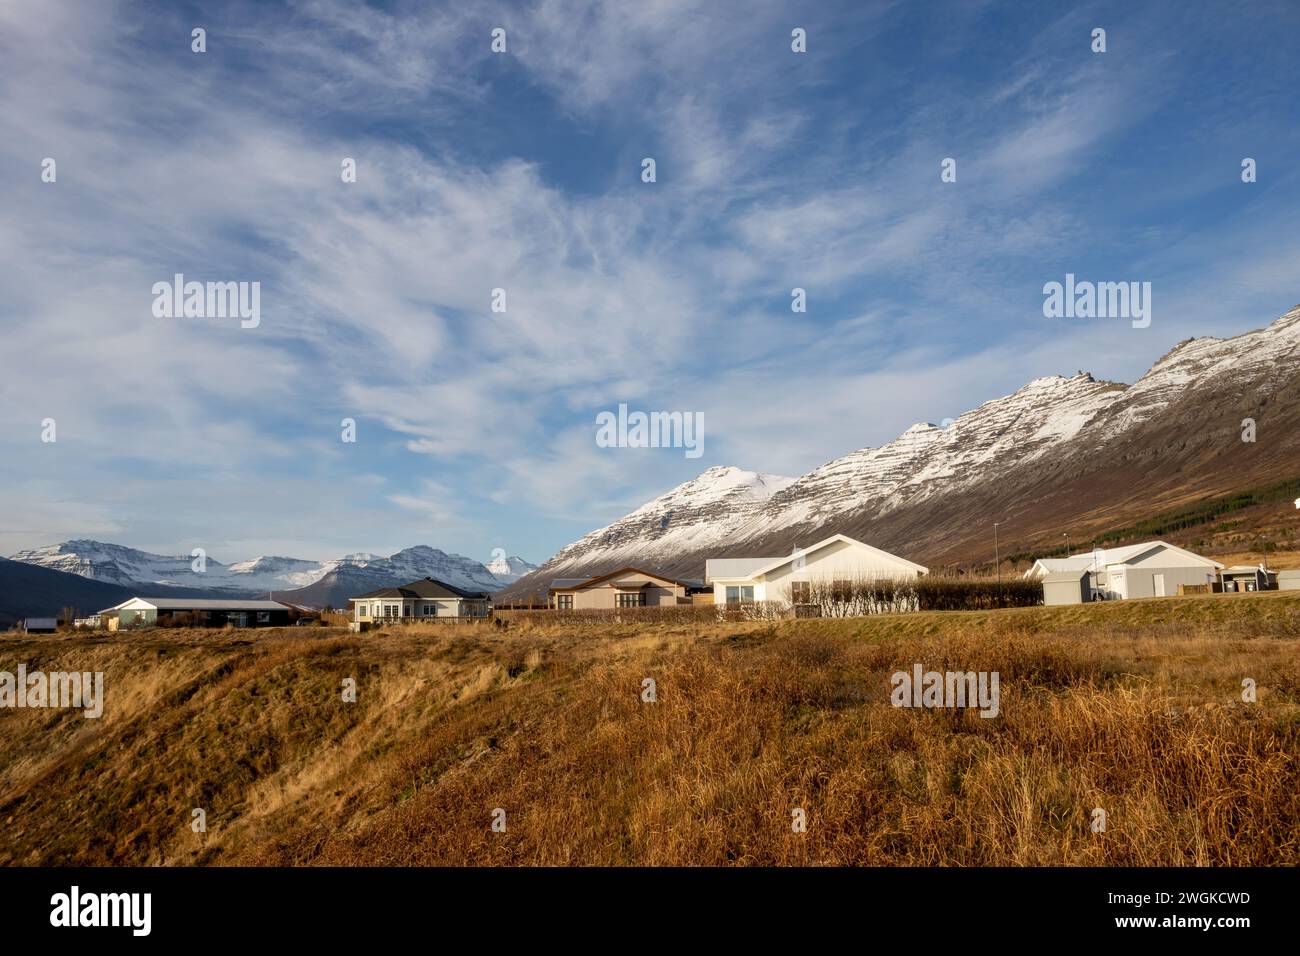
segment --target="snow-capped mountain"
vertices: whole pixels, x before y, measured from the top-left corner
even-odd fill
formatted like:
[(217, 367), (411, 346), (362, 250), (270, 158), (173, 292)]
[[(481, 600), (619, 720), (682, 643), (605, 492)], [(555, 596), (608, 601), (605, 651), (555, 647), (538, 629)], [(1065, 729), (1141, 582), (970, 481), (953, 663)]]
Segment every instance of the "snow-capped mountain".
[[(1088, 373), (1038, 378), (1010, 395), (992, 400), (942, 425), (918, 423), (884, 446), (861, 448), (795, 479), (760, 476), (731, 467), (715, 467), (571, 544), (506, 592), (512, 595), (542, 588), (552, 577), (596, 574), (627, 563), (698, 578), (706, 557), (746, 554), (779, 554), (837, 532), (863, 536), (916, 560), (961, 560), (986, 548), (994, 519), (1004, 534), (1059, 545), (1063, 528), (1077, 528), (1077, 537), (1132, 515), (1150, 515), (1157, 504), (1222, 493), (1300, 472), (1300, 309), (1296, 307), (1265, 328), (1227, 339), (1208, 337), (1184, 340), (1132, 385), (1096, 380)], [(1256, 419), (1269, 444), (1242, 442), (1239, 430), (1244, 417)]]
[(729, 548), (794, 526), (819, 525), (870, 506), (885, 511), (982, 480), (989, 468), (1014, 454), (1025, 462), (1074, 437), (1089, 418), (1112, 402), (1124, 387), (1080, 373), (1070, 378), (1054, 376), (1037, 379), (1012, 395), (989, 402), (943, 426), (920, 422), (886, 445), (860, 449), (797, 478), (762, 475), (732, 467), (715, 466), (616, 521), (568, 545), (542, 566), (549, 575), (570, 577), (589, 565), (650, 564), (658, 567), (704, 548)]
[(656, 498), (610, 525), (592, 532), (563, 549), (542, 566), (550, 576), (565, 576), (566, 571), (587, 565), (594, 559), (611, 564), (637, 564), (711, 545), (742, 528), (774, 494), (789, 486), (795, 479), (746, 471), (733, 467), (714, 466), (693, 479)]
[(501, 549), (497, 549), (495, 557), (486, 566), (496, 579), (504, 583), (510, 583), (535, 570), (539, 567), (517, 556), (506, 556)]
[(199, 575), (192, 568), (193, 557), (159, 555), (117, 545), (90, 540), (72, 540), (58, 544), (20, 552), (11, 556), (13, 560), (75, 574), (90, 579), (128, 586), (140, 583), (149, 583), (220, 589), (244, 589), (235, 580), (261, 580), (255, 577), (236, 578), (231, 570), (215, 560), (205, 558), (206, 571)]
[(364, 570), (368, 576), (381, 581), (376, 587), (390, 586), (426, 577), (430, 577), (459, 588), (472, 591), (493, 591), (503, 587), (503, 582), (496, 578), (482, 563), (458, 554), (450, 554), (425, 545), (405, 549), (387, 558), (339, 562), (329, 571), (335, 571), (347, 568), (355, 571)]
[[(345, 608), (349, 599), (380, 589), (397, 586), (424, 577), (431, 577), (467, 591), (495, 593), (501, 590), (508, 582), (492, 573), (487, 567), (471, 559), (426, 547), (414, 547), (387, 558), (354, 555), (351, 560), (339, 562), (320, 578), (306, 587), (278, 592), (276, 597), (287, 602), (312, 607)], [(535, 569), (533, 565), (517, 557), (499, 558), (494, 561), (513, 567)]]
[(516, 556), (502, 559), (512, 570), (512, 574), (499, 577), (475, 559), (425, 546), (412, 547), (386, 557), (360, 552), (321, 562), (285, 557), (264, 556), (227, 565), (205, 555), (202, 572), (194, 570), (194, 557), (158, 555), (118, 545), (88, 540), (76, 540), (16, 553), (12, 560), (75, 574), (87, 578), (135, 588), (145, 585), (163, 585), (246, 594), (294, 590), (309, 586), (338, 571), (357, 572), (367, 580), (381, 582), (374, 586), (390, 586), (429, 576), (467, 590), (497, 590), (536, 567)]
[(232, 575), (240, 575), (239, 581), (265, 584), (269, 587), (279, 582), (282, 587), (286, 583), (310, 583), (319, 576), (322, 563), (308, 560), (273, 556), (260, 556), (251, 560), (229, 564), (225, 569)]
[(1072, 440), (1092, 417), (1122, 395), (1123, 385), (1095, 381), (1091, 375), (1081, 372), (1072, 377), (1053, 376), (1036, 379), (1013, 394), (986, 403), (943, 426), (919, 422), (892, 441), (877, 448), (866, 447), (823, 465), (773, 495), (740, 531), (741, 538), (752, 538), (790, 526), (822, 523), (844, 513), (870, 507), (884, 512), (983, 480), (1002, 464), (1029, 462)]

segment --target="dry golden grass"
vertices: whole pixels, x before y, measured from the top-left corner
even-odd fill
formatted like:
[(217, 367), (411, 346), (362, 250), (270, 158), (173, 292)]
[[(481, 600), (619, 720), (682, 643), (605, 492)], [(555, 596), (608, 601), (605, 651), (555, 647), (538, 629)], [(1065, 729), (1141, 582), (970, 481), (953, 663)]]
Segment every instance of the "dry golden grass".
[[(1300, 593), (1178, 598), (1077, 607), (759, 623), (627, 626), (570, 633), (561, 621), (510, 626), (424, 626), (381, 634), (168, 631), (0, 642), (0, 668), (104, 670), (108, 701), (101, 721), (62, 711), (0, 711), (0, 862), (11, 864), (482, 864), (1279, 865), (1300, 863)], [(889, 705), (889, 674), (916, 663), (935, 670), (997, 670), (1001, 676), (1001, 716), (987, 721), (970, 712), (895, 709)], [(1109, 814), (1106, 833), (1089, 830), (1094, 806)], [(1258, 702), (1240, 702), (1244, 677), (1258, 683)], [(806, 809), (808, 832), (792, 833), (791, 810)], [(189, 829), (194, 807), (207, 810), (207, 833)], [(344, 677), (357, 680), (357, 703), (340, 700)], [(657, 703), (639, 698), (645, 677), (657, 681)], [(491, 832), (492, 811), (506, 809), (506, 833)]]

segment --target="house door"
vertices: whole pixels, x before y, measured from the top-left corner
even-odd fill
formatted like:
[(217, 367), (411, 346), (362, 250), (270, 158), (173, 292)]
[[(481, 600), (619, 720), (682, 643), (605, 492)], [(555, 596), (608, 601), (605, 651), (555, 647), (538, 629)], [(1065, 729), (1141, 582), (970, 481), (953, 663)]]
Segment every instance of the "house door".
[(1154, 574), (1154, 590), (1155, 596), (1166, 596), (1165, 574)]

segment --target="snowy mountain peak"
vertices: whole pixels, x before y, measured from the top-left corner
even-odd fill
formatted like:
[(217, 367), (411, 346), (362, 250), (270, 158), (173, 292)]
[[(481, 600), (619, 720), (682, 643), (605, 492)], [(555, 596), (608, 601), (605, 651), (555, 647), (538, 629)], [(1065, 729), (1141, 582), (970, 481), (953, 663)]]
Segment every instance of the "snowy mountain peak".
[(362, 551), (324, 562), (278, 556), (263, 556), (226, 565), (207, 555), (197, 571), (191, 556), (164, 556), (118, 545), (85, 539), (78, 539), (16, 553), (11, 559), (128, 587), (145, 589), (149, 585), (181, 586), (211, 591), (250, 594), (306, 588), (341, 568), (363, 569), (386, 587), (429, 576), (469, 590), (495, 591), (535, 567), (521, 558), (509, 558), (513, 569), (499, 577), (478, 561), (423, 545), (408, 548), (386, 558)]
[(381, 560), (384, 556), (368, 552), (355, 552), (344, 556), (338, 559), (339, 563), (347, 563), (364, 565), (377, 560)]
[(276, 556), (260, 556), (249, 561), (237, 562), (226, 566), (232, 573), (261, 574), (272, 574), (288, 571), (307, 571), (316, 567), (320, 564), (307, 560)]
[[(673, 549), (692, 548), (707, 543), (712, 535), (723, 534), (742, 524), (775, 494), (790, 485), (794, 479), (783, 476), (753, 472), (733, 466), (714, 466), (643, 505), (613, 524), (593, 532), (564, 549), (543, 565), (542, 569), (558, 573), (584, 553), (596, 550), (611, 560), (653, 569), (658, 555), (672, 553)], [(654, 548), (643, 547), (646, 541), (654, 541)]]
[(91, 579), (129, 586), (137, 582), (204, 587), (227, 576), (229, 571), (216, 560), (207, 559), (203, 576), (195, 572), (190, 556), (164, 556), (118, 545), (86, 539), (76, 539), (57, 544), (20, 552), (12, 556), (12, 560), (38, 565)]
[(512, 582), (536, 569), (537, 566), (517, 556), (507, 556), (502, 552), (485, 566), (495, 577), (505, 582)]
[(1271, 324), (1270, 328), (1276, 331), (1280, 331), (1294, 327), (1300, 327), (1300, 305), (1297, 305), (1277, 319)]
[(794, 479), (781, 476), (752, 472), (733, 466), (713, 466), (696, 477), (681, 484), (647, 503), (631, 515), (649, 514), (658, 515), (666, 512), (700, 508), (724, 502), (737, 506), (767, 500), (772, 494), (789, 485)]
[(902, 433), (897, 440), (916, 434), (926, 434), (940, 428), (941, 427), (929, 422), (919, 422), (911, 426)]

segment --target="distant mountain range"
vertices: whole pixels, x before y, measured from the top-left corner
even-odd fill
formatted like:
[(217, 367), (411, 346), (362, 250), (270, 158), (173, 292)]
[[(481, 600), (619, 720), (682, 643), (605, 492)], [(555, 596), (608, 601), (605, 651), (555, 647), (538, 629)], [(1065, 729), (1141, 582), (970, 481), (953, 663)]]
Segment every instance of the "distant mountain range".
[[(64, 608), (72, 608), (78, 616), (87, 616), (125, 601), (138, 592), (122, 585), (90, 579), (74, 574), (35, 565), (0, 558), (0, 628), (10, 628), (17, 620), (28, 617), (58, 616)], [(210, 596), (210, 592), (192, 589), (155, 586), (150, 588), (150, 595), (161, 597), (189, 597)]]
[[(596, 575), (628, 564), (700, 578), (706, 557), (778, 555), (838, 532), (848, 534), (930, 566), (993, 561), (993, 522), (998, 522), (1003, 556), (1015, 549), (1055, 549), (1069, 533), (1077, 547), (1095, 535), (1174, 507), (1300, 475), (1300, 309), (1296, 307), (1265, 328), (1227, 339), (1204, 337), (1182, 341), (1132, 385), (1097, 380), (1087, 373), (1039, 378), (1010, 395), (990, 401), (942, 425), (919, 423), (885, 445), (860, 449), (794, 479), (717, 466), (563, 548), (536, 571), (516, 581), (500, 597), (520, 600), (543, 593), (552, 578)], [(1255, 421), (1254, 441), (1243, 441), (1245, 419)]]
[(189, 557), (167, 557), (95, 541), (72, 541), (17, 554), (0, 568), (0, 615), (31, 606), (27, 613), (53, 613), (66, 603), (97, 611), (98, 596), (64, 597), (55, 577), (24, 583), (15, 563), (140, 593), (179, 587), (219, 594), (266, 595), (305, 605), (342, 607), (350, 596), (428, 576), (465, 589), (495, 592), (500, 600), (524, 600), (542, 593), (552, 578), (592, 575), (630, 564), (698, 579), (707, 557), (782, 554), (840, 531), (933, 567), (992, 563), (994, 522), (998, 523), (1001, 552), (1053, 552), (1068, 534), (1076, 547), (1153, 515), (1300, 476), (1300, 310), (1296, 307), (1265, 328), (1227, 339), (1204, 337), (1181, 341), (1133, 385), (1096, 380), (1088, 373), (1046, 376), (938, 426), (921, 422), (883, 446), (862, 448), (793, 479), (726, 466), (714, 467), (562, 549), (539, 568), (498, 552), (490, 565), (428, 547), (409, 548), (387, 557), (358, 553), (323, 562), (268, 556), (225, 566), (209, 558), (204, 574), (192, 572)]
[[(496, 592), (537, 567), (516, 556), (496, 555), (491, 568), (468, 557), (425, 546), (410, 547), (386, 557), (360, 552), (323, 562), (283, 557), (262, 557), (227, 565), (208, 557), (201, 573), (194, 570), (191, 557), (158, 555), (123, 546), (90, 540), (74, 540), (14, 554), (8, 563), (62, 573), (63, 577), (43, 577), (33, 599), (21, 590), (23, 580), (35, 588), (37, 579), (20, 577), (15, 569), (0, 579), (0, 615), (53, 614), (66, 605), (78, 606), (87, 614), (139, 594), (157, 595), (267, 596), (312, 607), (345, 606), (347, 598), (382, 587), (390, 587), (428, 576), (466, 590)], [(85, 581), (122, 590), (110, 591), (83, 587)], [(101, 604), (98, 595), (122, 595)]]

